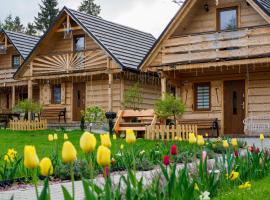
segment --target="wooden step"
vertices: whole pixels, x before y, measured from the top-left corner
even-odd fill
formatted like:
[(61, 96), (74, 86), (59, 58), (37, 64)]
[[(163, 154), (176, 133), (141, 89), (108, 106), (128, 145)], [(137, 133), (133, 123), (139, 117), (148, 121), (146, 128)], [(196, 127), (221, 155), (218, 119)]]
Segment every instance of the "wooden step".
[(146, 127), (119, 127), (118, 131), (126, 131), (127, 129), (131, 129), (135, 131), (146, 131)]

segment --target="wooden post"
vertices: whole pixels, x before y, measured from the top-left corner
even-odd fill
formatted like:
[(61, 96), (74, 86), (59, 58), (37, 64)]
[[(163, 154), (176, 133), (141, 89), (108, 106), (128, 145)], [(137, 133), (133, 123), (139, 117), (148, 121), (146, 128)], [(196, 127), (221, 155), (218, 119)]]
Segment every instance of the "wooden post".
[(15, 86), (12, 86), (12, 108), (16, 107), (15, 106)]
[(162, 99), (164, 99), (166, 94), (166, 83), (167, 81), (165, 76), (161, 76), (161, 91)]
[(112, 106), (113, 102), (112, 104), (113, 100), (112, 95), (113, 79), (113, 74), (111, 73), (108, 74), (109, 79), (108, 90), (108, 98), (109, 96), (108, 101), (108, 110), (111, 111), (112, 111), (112, 110), (113, 104)]
[[(33, 88), (32, 84), (32, 80), (28, 80), (28, 100), (30, 100), (30, 102), (33, 98), (33, 89), (32, 86)], [(28, 112), (28, 120), (32, 119), (31, 118), (31, 112)]]

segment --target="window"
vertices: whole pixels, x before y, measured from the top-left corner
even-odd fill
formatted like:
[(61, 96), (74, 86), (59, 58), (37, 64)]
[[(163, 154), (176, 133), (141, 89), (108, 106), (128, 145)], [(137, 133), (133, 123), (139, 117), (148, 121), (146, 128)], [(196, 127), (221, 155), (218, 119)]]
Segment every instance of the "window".
[(53, 85), (52, 88), (52, 104), (61, 104), (61, 84), (55, 84), (57, 85)]
[(217, 13), (218, 13), (218, 30), (222, 31), (227, 30), (234, 30), (238, 28), (238, 11), (237, 7), (230, 7), (232, 8), (219, 9)]
[(83, 36), (74, 36), (74, 51), (81, 51), (85, 50), (85, 37)]
[(194, 98), (195, 110), (199, 111), (210, 110), (210, 92), (211, 86), (210, 88), (210, 83), (198, 83), (194, 84)]
[(18, 55), (13, 55), (12, 58), (12, 67), (14, 68), (18, 68), (20, 65), (20, 56)]

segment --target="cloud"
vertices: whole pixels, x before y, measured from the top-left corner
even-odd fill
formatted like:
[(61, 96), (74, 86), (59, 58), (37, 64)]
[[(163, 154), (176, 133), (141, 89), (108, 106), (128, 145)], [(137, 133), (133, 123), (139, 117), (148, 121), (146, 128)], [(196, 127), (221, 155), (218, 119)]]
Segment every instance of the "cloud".
[[(111, 21), (115, 22), (131, 27), (147, 32), (152, 33), (156, 38), (160, 34), (179, 8), (178, 4), (174, 4), (171, 0), (96, 0), (97, 3), (101, 5), (102, 12), (101, 13), (101, 17)], [(40, 0), (0, 0), (5, 2), (1, 5), (0, 20), (2, 20), (9, 14), (16, 15), (20, 16), (24, 24), (34, 21), (34, 17), (38, 14), (39, 8), (38, 4), (42, 1)], [(64, 5), (70, 8), (77, 9), (80, 4), (81, 0), (58, 0), (60, 10)]]

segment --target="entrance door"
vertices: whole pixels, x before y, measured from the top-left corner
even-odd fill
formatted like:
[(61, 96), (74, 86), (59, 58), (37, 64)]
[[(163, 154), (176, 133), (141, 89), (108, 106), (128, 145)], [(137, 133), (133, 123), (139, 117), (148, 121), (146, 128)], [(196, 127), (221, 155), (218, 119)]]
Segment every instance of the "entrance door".
[(244, 126), (243, 121), (245, 117), (245, 81), (243, 80), (237, 80), (233, 81), (225, 81), (224, 84), (224, 134), (244, 134)]
[(86, 88), (85, 83), (74, 83), (73, 86), (73, 121), (80, 121), (81, 115), (81, 113), (82, 109), (84, 112), (85, 108), (85, 92)]

